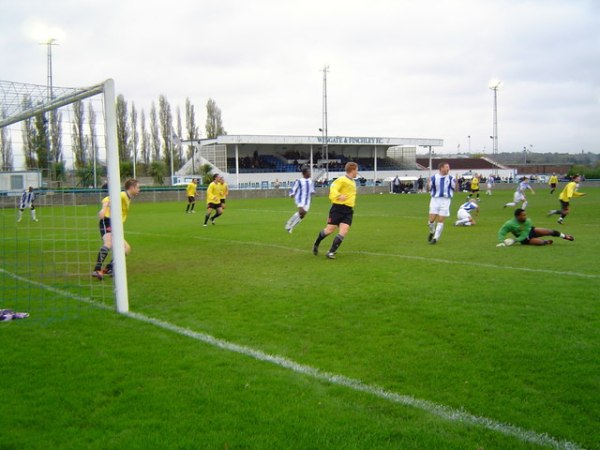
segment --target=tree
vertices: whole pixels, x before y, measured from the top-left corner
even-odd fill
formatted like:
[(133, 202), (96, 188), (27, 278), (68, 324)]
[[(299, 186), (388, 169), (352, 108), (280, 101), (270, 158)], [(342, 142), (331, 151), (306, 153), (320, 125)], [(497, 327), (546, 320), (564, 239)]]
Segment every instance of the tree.
[(173, 134), (172, 117), (170, 105), (167, 99), (164, 95), (159, 95), (159, 117), (160, 131), (162, 139), (164, 151), (164, 159), (166, 167), (172, 167), (173, 145)]
[(74, 157), (74, 169), (83, 169), (87, 166), (88, 160), (87, 156), (86, 141), (84, 135), (84, 107), (82, 101), (73, 102), (73, 107), (72, 142), (72, 149)]
[(150, 133), (152, 153), (152, 161), (160, 161), (161, 157), (160, 156), (161, 151), (159, 131), (157, 114), (156, 107), (154, 102), (152, 102), (150, 114)]
[(45, 113), (40, 113), (35, 115), (34, 122), (35, 130), (34, 143), (34, 150), (36, 154), (38, 168), (42, 170), (50, 168), (49, 163), (49, 147), (50, 145), (48, 129), (48, 121)]
[(50, 113), (50, 142), (51, 180), (63, 180), (65, 176), (65, 167), (62, 152), (62, 113), (57, 110), (52, 110)]
[[(138, 154), (139, 136), (137, 124), (137, 117), (138, 117), (134, 102), (132, 102), (131, 105), (130, 117), (131, 129), (131, 140), (130, 138), (131, 147), (132, 161), (135, 166), (138, 160)], [(132, 176), (136, 173), (134, 169)]]
[(206, 136), (210, 139), (215, 138), (220, 135), (225, 135), (227, 134), (223, 126), (220, 108), (216, 104), (216, 103), (213, 99), (209, 99), (206, 106), (207, 110), (206, 129)]
[[(13, 170), (13, 157), (12, 142), (9, 136), (8, 127), (2, 127), (0, 130), (0, 170), (11, 171)], [(3, 108), (1, 115), (2, 119), (6, 117), (6, 112)]]
[(208, 185), (212, 182), (212, 174), (211, 176), (212, 166), (209, 164), (203, 164), (200, 168), (199, 170), (203, 184)]
[(88, 105), (88, 119), (89, 139), (86, 146), (88, 151), (87, 161), (91, 162), (92, 165), (98, 161), (98, 145), (96, 133), (96, 113), (91, 102)]
[(129, 134), (130, 132), (128, 122), (127, 102), (125, 100), (122, 94), (117, 96), (116, 103), (116, 112), (118, 151), (119, 155), (119, 161), (131, 161), (129, 138)]
[[(199, 130), (197, 126), (195, 120), (195, 114), (194, 107), (189, 99), (190, 98), (186, 98), (185, 108), (186, 120), (186, 139), (191, 142), (199, 140)], [(187, 146), (187, 151), (186, 155), (187, 159), (192, 159), (194, 155), (195, 145), (191, 144)]]
[(176, 132), (177, 138), (175, 141), (175, 153), (176, 157), (175, 162), (175, 166), (178, 170), (183, 164), (183, 144), (182, 146), (183, 133), (180, 107), (178, 106), (176, 109)]
[(153, 161), (150, 166), (149, 174), (153, 177), (155, 184), (162, 185), (164, 184), (164, 178), (166, 171), (166, 167), (163, 161)]
[(146, 119), (145, 112), (143, 109), (141, 112), (140, 124), (141, 142), (140, 154), (141, 152), (141, 158), (145, 169), (145, 173), (147, 173), (150, 165), (150, 135), (147, 131), (146, 126)]
[[(23, 121), (22, 130), (23, 152), (24, 150), (25, 164), (27, 169), (33, 169), (38, 167), (37, 163), (35, 150), (36, 130), (33, 124), (33, 118), (29, 117)], [(24, 96), (22, 103), (24, 110), (32, 108), (31, 96)]]

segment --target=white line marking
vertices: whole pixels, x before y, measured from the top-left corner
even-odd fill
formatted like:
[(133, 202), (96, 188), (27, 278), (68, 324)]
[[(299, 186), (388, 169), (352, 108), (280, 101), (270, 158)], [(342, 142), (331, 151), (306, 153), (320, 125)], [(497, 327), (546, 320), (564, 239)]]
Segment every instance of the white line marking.
[[(268, 354), (259, 350), (226, 341), (204, 333), (198, 332), (138, 313), (132, 312), (122, 313), (128, 317), (199, 341), (224, 350), (240, 354), (261, 361), (270, 363), (293, 372), (336, 385), (343, 386), (358, 392), (363, 392), (394, 403), (415, 408), (448, 421), (478, 426), (505, 435), (514, 437), (522, 441), (557, 449), (572, 450), (584, 450), (579, 444), (565, 440), (557, 439), (545, 433), (539, 433), (484, 417), (474, 415), (463, 410), (454, 409), (444, 405), (427, 400), (420, 399), (386, 390), (378, 386), (366, 384), (362, 381), (337, 374), (322, 371), (314, 367), (298, 363), (292, 360), (281, 356)], [(106, 310), (112, 310), (108, 306), (87, 298), (31, 280), (9, 272), (0, 268), (1, 272), (17, 280), (26, 282), (53, 292), (91, 305)]]
[[(592, 279), (600, 279), (600, 274), (591, 274), (578, 272), (564, 271), (536, 268), (512, 266), (505, 266), (487, 263), (426, 257), (421, 256), (392, 253), (361, 251), (345, 251), (346, 254), (353, 254), (382, 257), (398, 258), (412, 260), (417, 260), (427, 262), (435, 262), (447, 264), (452, 264), (499, 270), (517, 271), (548, 274), (560, 276), (577, 277)], [(213, 238), (215, 237), (192, 236), (193, 239), (209, 241), (225, 242), (240, 245), (244, 245), (261, 246), (271, 248), (287, 250), (293, 252), (312, 253), (311, 249), (301, 249), (287, 246), (256, 241), (247, 241)], [(166, 238), (174, 236), (155, 233), (131, 232), (130, 234), (153, 236)]]

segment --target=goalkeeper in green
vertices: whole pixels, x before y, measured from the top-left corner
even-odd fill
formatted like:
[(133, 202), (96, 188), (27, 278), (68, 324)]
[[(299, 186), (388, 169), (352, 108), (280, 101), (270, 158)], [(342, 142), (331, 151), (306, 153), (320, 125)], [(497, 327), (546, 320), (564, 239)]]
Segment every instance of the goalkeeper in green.
[[(498, 233), (498, 238), (499, 242), (498, 247), (509, 246), (516, 242), (526, 245), (534, 245), (539, 246), (552, 244), (554, 241), (544, 239), (541, 237), (550, 236), (559, 237), (569, 241), (573, 241), (575, 237), (563, 233), (559, 231), (536, 227), (533, 226), (533, 222), (527, 216), (525, 209), (517, 208), (514, 213), (514, 218), (506, 222), (500, 229)], [(506, 237), (510, 232), (516, 239), (507, 239)]]

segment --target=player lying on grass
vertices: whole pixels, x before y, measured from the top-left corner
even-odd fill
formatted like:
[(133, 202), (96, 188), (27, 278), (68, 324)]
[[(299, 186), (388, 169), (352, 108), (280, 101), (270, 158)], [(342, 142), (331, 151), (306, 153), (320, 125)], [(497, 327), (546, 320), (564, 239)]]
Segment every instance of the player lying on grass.
[[(514, 213), (514, 218), (506, 222), (500, 229), (498, 233), (498, 239), (500, 242), (497, 247), (509, 246), (517, 242), (526, 245), (534, 245), (539, 246), (552, 244), (553, 240), (546, 240), (541, 238), (545, 236), (555, 236), (570, 241), (574, 240), (573, 236), (564, 234), (559, 231), (536, 227), (534, 227), (532, 221), (528, 218), (525, 209), (517, 208)], [(509, 232), (516, 238), (505, 238)]]

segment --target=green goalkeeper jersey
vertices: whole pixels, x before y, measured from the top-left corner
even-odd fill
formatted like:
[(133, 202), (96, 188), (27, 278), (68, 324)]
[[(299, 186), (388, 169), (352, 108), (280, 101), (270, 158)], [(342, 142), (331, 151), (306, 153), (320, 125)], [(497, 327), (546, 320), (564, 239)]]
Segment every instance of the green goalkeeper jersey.
[(505, 238), (508, 233), (512, 233), (515, 237), (517, 242), (521, 242), (528, 238), (530, 233), (533, 228), (533, 224), (531, 219), (527, 218), (524, 222), (519, 222), (515, 217), (505, 223), (500, 229), (498, 233), (498, 239), (501, 243)]

